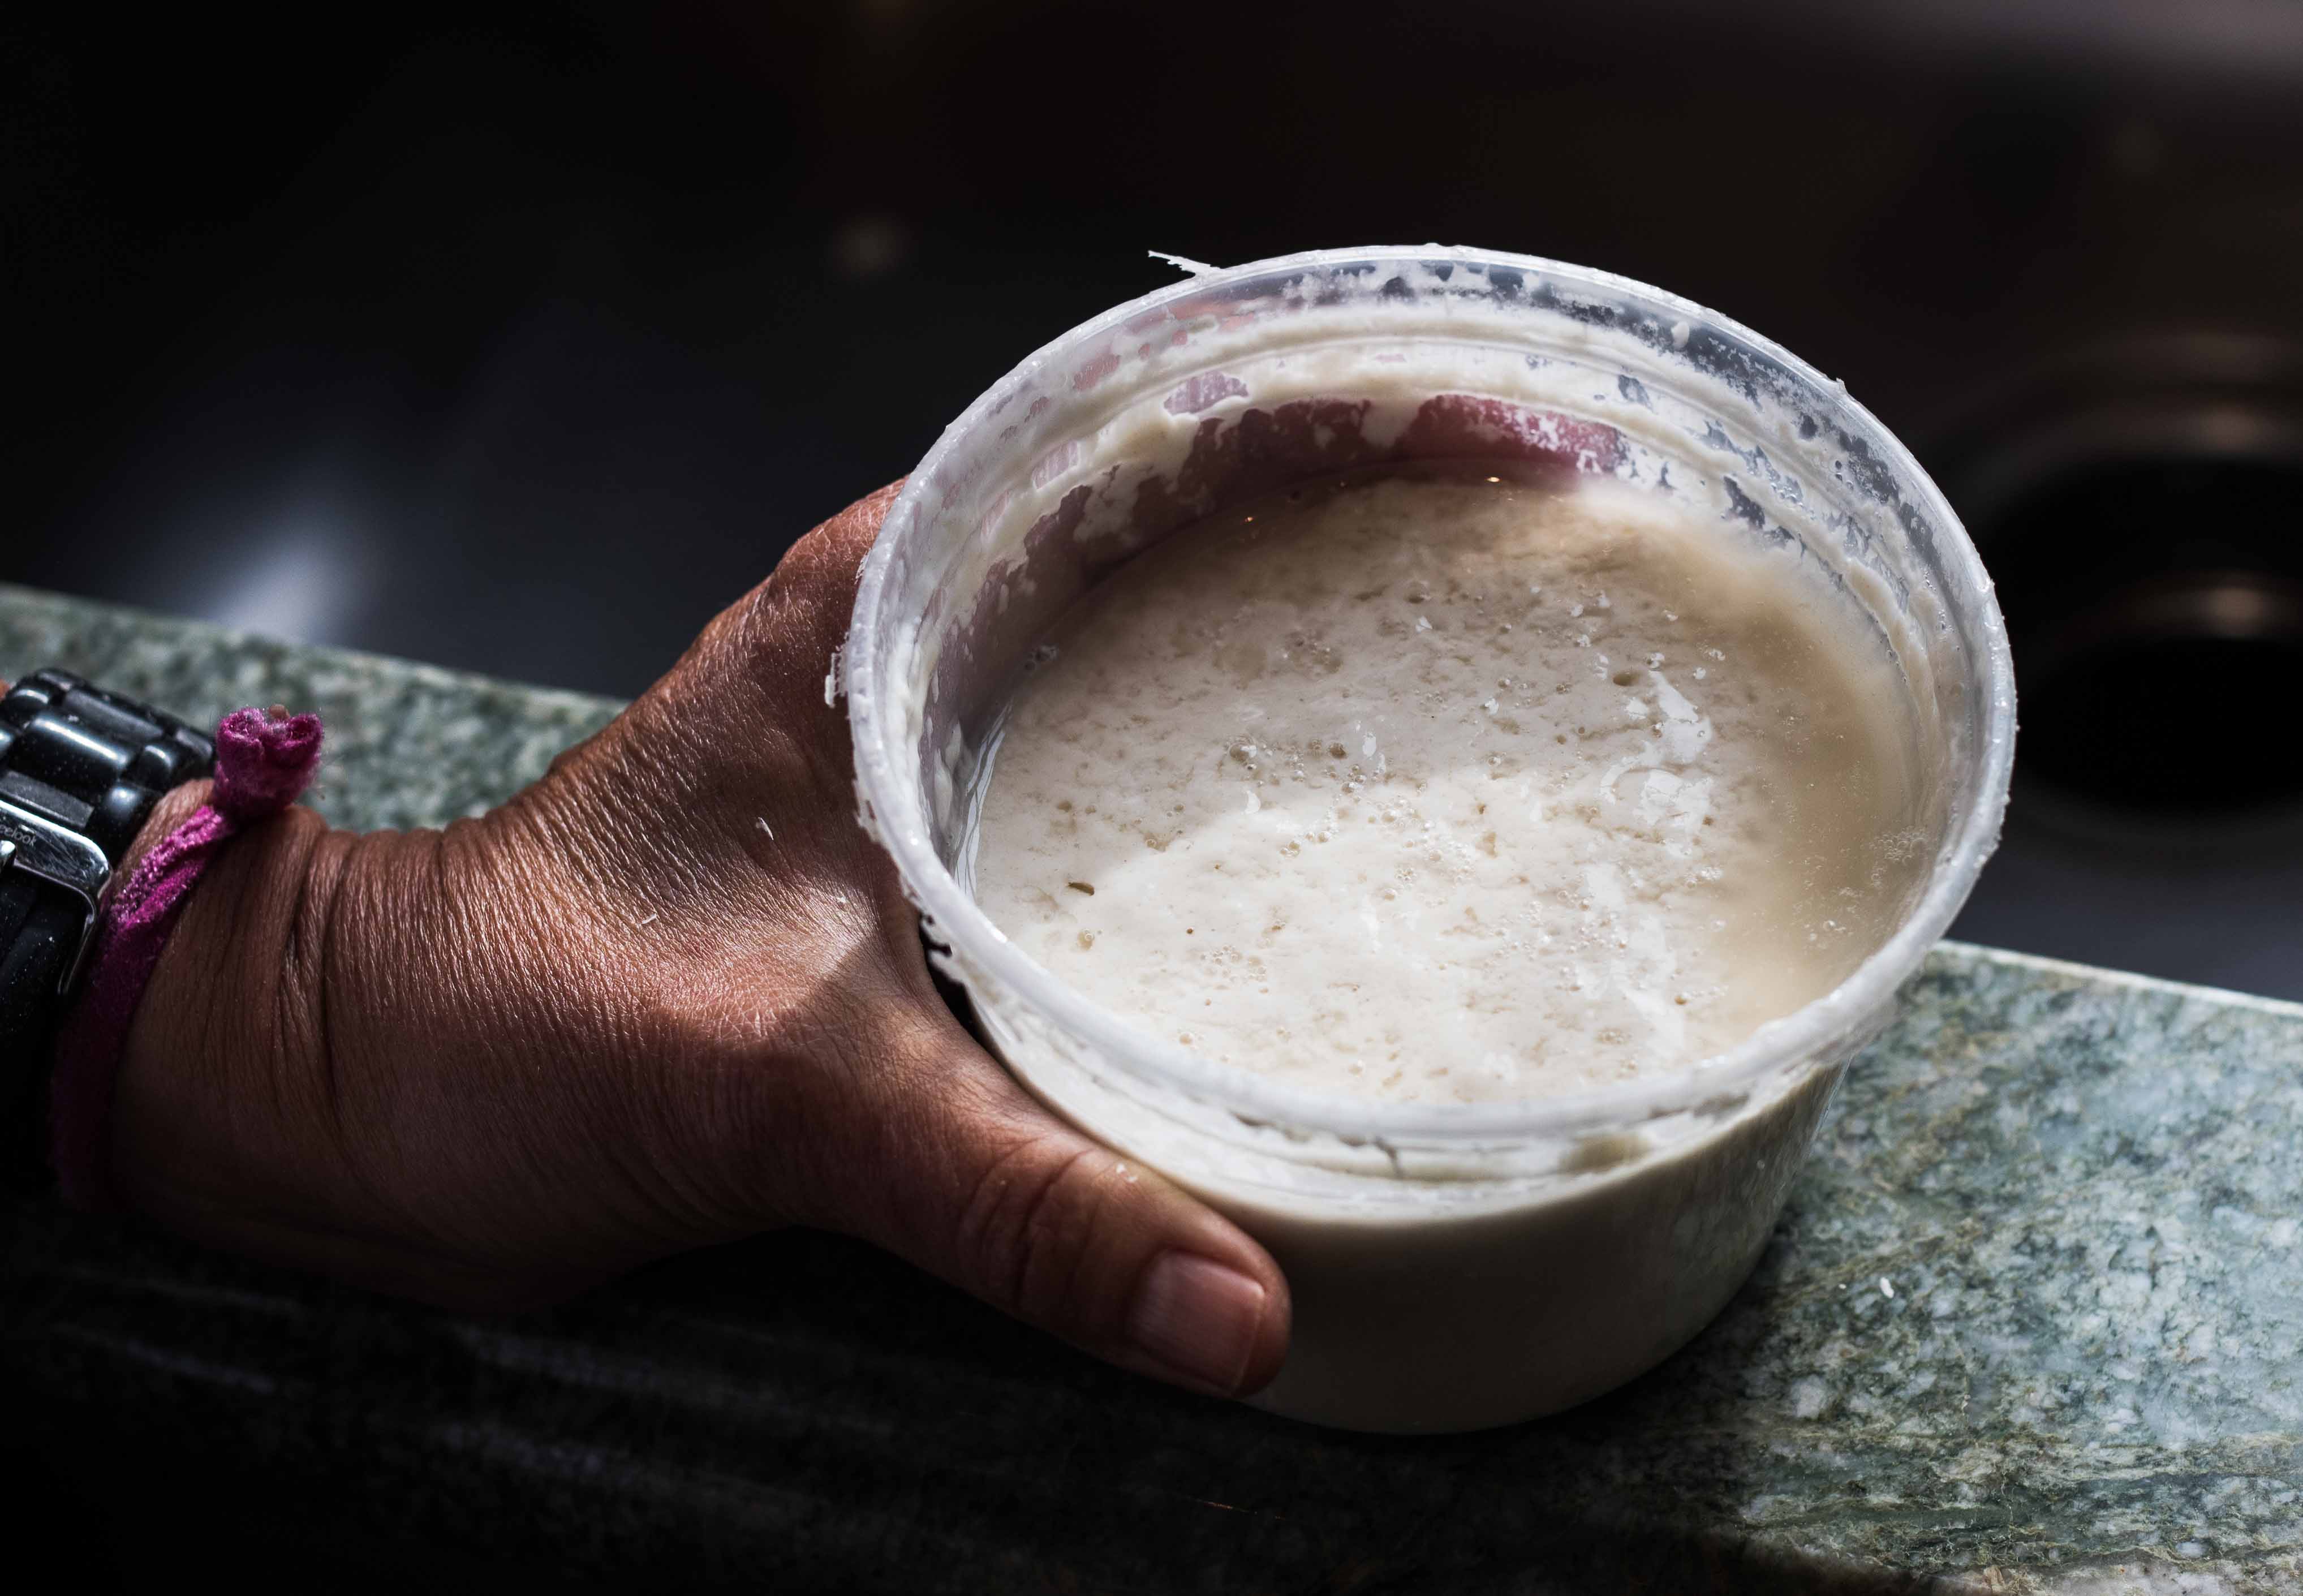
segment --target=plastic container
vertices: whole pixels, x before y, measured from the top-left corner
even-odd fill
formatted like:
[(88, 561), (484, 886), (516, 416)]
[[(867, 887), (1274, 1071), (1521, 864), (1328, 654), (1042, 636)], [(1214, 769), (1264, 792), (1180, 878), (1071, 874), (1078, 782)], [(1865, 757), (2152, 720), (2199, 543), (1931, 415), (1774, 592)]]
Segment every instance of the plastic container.
[[(1898, 989), (1951, 922), (1996, 840), (2012, 757), (2014, 691), (2003, 626), (1986, 574), (1953, 513), (1904, 448), (1840, 386), (1761, 337), (1682, 299), (1607, 274), (1539, 259), (1433, 247), (1316, 252), (1204, 274), (1103, 315), (1031, 356), (954, 422), (908, 481), (866, 563), (844, 662), (864, 820), (891, 852), (934, 942), (1011, 1071), (1041, 1100), (1092, 1136), (1195, 1191), (1267, 1246), (1289, 1276), (1296, 1311), (1291, 1355), (1261, 1405), (1325, 1424), (1399, 1431), (1474, 1429), (1549, 1413), (1595, 1396), (1658, 1364), (1714, 1317), (1756, 1262), (1840, 1071), (1892, 1015)], [(1295, 1091), (1202, 1060), (1087, 1001), (1015, 949), (974, 906), (966, 883), (976, 780), (1017, 670), (1061, 611), (1132, 553), (1228, 504), (1320, 471), (1435, 456), (1536, 459), (1647, 485), (1716, 516), (1721, 536), (1785, 541), (1896, 665), (1905, 687), (1922, 824), (1935, 852), (1892, 937), (1830, 993), (1686, 1071), (1578, 1096), (1482, 1104), (1395, 1105)]]

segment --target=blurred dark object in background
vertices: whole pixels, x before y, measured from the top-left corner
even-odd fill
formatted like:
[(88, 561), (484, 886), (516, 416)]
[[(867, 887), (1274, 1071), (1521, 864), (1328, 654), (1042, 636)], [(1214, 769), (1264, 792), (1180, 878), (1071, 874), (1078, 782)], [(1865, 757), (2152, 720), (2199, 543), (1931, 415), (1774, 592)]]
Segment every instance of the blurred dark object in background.
[(12, 23), (0, 49), (5, 277), (18, 420), (4, 435), (15, 529), (0, 547), (0, 578), (536, 680), (631, 695), (813, 521), (909, 468), (945, 421), (1025, 352), (1086, 316), (1169, 279), (1151, 248), (1225, 263), (1319, 245), (1456, 240), (1593, 264), (1673, 288), (1757, 326), (1849, 383), (1937, 472), (2002, 577), (2029, 713), (2010, 841), (1960, 929), (1983, 941), (2303, 997), (2303, 764), (2282, 714), (2303, 685), (2303, 13), (2273, 0), (1920, 0), (1898, 7), (1624, 0), (1609, 6), (1278, 4), (1227, 11), (1219, 27), (1173, 5), (899, 0), (763, 7), (691, 4), (498, 10), (484, 23), (399, 8), (302, 32), (182, 17), (124, 29), (86, 11)]

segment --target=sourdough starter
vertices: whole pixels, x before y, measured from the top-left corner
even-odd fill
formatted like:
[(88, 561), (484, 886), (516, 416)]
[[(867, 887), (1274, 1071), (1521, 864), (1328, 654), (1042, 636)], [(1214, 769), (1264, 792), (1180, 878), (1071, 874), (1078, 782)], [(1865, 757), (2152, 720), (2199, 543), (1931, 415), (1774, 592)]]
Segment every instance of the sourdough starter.
[(1145, 1028), (1212, 1060), (1324, 1092), (1424, 1102), (1536, 1098), (1674, 1069), (1725, 1049), (1838, 984), (1889, 933), (1921, 859), (1895, 679), (1877, 645), (1852, 636), (1796, 556), (1613, 482), (1514, 479), (1481, 469), (1385, 474), (1283, 493), (1180, 535), (1122, 570), (1077, 612), (1014, 696), (983, 796), (973, 885), (991, 920), (1066, 984)]

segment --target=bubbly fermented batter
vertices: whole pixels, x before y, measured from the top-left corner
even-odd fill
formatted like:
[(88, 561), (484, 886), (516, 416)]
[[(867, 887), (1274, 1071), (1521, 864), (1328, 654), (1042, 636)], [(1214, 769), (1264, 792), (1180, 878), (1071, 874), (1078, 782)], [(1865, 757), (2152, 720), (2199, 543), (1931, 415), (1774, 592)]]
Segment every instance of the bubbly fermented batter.
[(1178, 536), (1119, 572), (1082, 606), (1014, 697), (983, 794), (973, 887), (994, 924), (1071, 987), (1202, 1056), (1320, 1090), (1419, 1102), (1519, 1098), (1592, 1088), (1715, 1054), (1830, 989), (1885, 937), (1917, 870), (1905, 740), (1891, 669), (1834, 616), (1787, 554), (1612, 482), (1523, 481), (1482, 470), (1382, 475), (1284, 493)]

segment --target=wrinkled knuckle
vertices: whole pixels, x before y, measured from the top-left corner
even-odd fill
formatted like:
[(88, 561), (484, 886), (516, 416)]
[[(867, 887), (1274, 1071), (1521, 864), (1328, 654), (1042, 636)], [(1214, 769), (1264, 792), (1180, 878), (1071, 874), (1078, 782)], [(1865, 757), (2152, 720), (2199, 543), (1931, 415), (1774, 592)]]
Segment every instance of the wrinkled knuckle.
[(1053, 1132), (1021, 1139), (985, 1170), (960, 1218), (959, 1255), (972, 1266), (972, 1273), (1007, 1311), (1042, 1323), (1069, 1318), (1078, 1306), (1079, 1287), (1094, 1244), (1099, 1212), (1108, 1197), (1105, 1178), (1111, 1161), (1102, 1151)]
[(856, 502), (797, 540), (750, 600), (754, 614), (773, 625), (788, 626), (797, 620), (845, 628), (860, 578), (861, 566), (899, 488), (898, 482)]
[(905, 485), (900, 477), (848, 505), (817, 529), (815, 536), (822, 539), (832, 558), (848, 565), (851, 573), (871, 549), (881, 528)]

